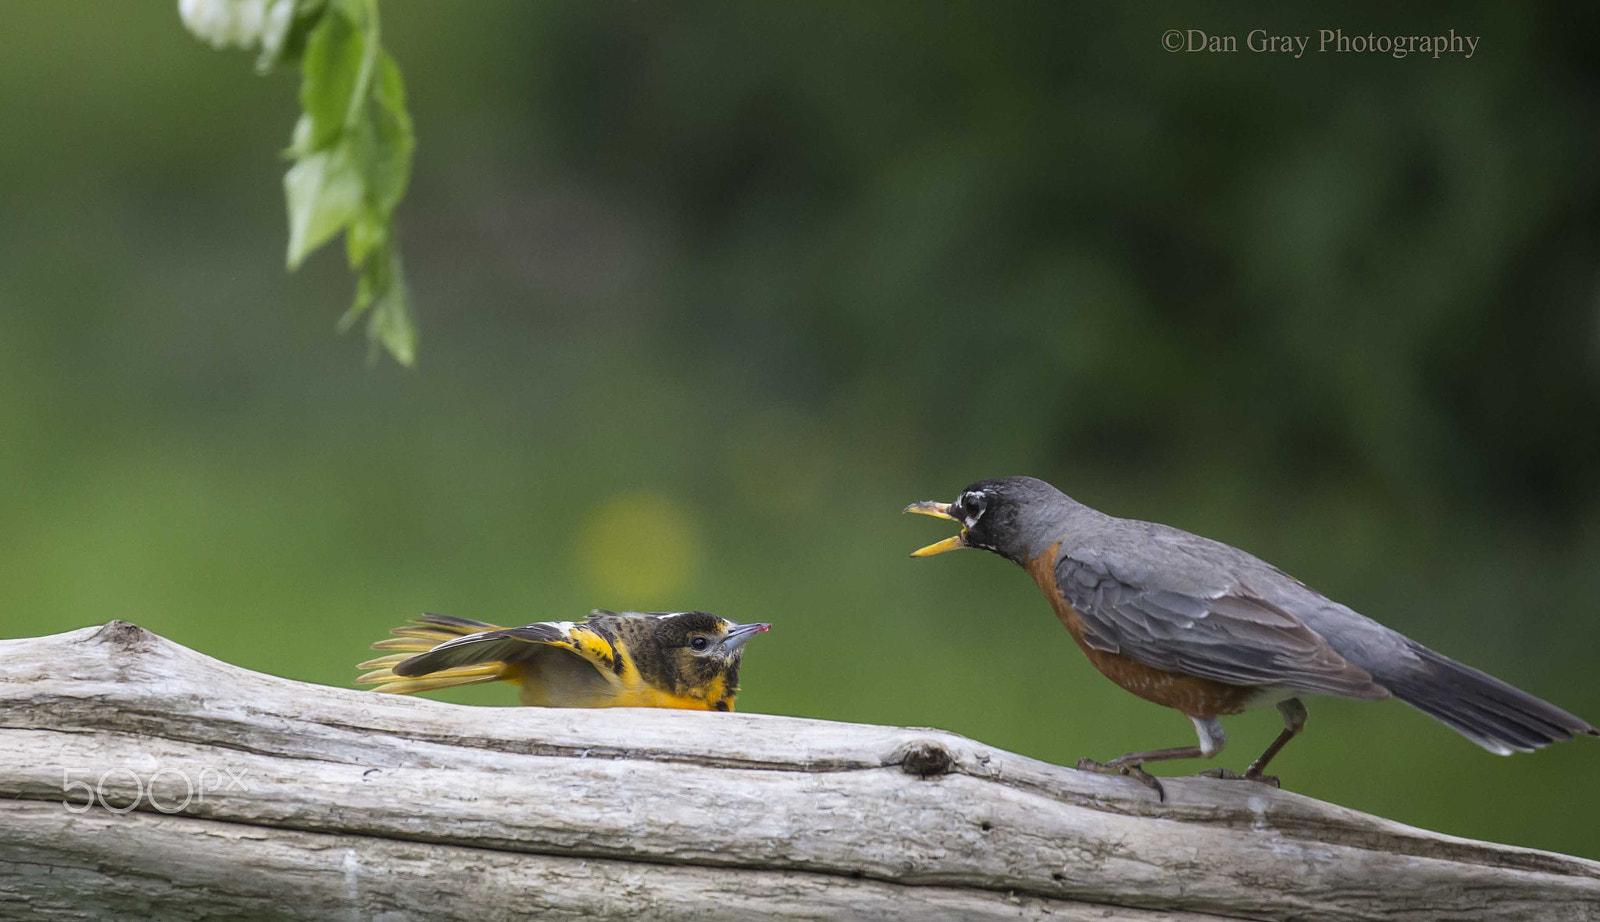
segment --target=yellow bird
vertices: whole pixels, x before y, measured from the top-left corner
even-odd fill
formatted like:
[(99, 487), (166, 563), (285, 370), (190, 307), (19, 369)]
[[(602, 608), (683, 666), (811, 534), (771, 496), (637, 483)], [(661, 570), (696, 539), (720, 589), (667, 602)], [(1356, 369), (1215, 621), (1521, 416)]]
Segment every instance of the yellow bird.
[(646, 613), (597, 610), (585, 622), (552, 621), (507, 628), (454, 616), (426, 614), (391, 632), (398, 637), (373, 643), (373, 650), (400, 651), (359, 664), (358, 668), (374, 670), (357, 679), (358, 684), (377, 685), (376, 691), (404, 694), (497, 681), (519, 684), (521, 705), (552, 707), (648, 707), (732, 711), (739, 688), (739, 671), (745, 644), (756, 634), (770, 630), (768, 623), (739, 624), (704, 612)]

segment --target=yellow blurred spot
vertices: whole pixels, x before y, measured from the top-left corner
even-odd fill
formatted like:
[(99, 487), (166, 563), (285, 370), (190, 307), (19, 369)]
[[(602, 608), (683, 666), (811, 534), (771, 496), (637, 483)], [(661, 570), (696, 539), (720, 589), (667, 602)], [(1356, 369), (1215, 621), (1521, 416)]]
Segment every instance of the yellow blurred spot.
[(581, 529), (579, 547), (582, 568), (607, 605), (641, 608), (671, 604), (671, 597), (689, 583), (700, 556), (700, 532), (689, 509), (666, 497), (642, 492), (613, 497), (588, 517)]

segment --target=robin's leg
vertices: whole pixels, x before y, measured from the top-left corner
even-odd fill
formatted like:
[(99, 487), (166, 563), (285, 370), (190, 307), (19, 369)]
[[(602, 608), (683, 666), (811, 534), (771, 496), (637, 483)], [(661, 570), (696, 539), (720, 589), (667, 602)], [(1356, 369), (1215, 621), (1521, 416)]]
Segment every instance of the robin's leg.
[(1306, 708), (1298, 698), (1290, 698), (1276, 705), (1284, 719), (1285, 728), (1260, 756), (1250, 765), (1245, 774), (1246, 779), (1266, 781), (1276, 786), (1278, 778), (1263, 775), (1263, 770), (1270, 761), (1283, 747), (1291, 739), (1303, 729), (1308, 715)]
[(1285, 727), (1263, 753), (1247, 769), (1243, 776), (1223, 768), (1202, 773), (1213, 777), (1258, 781), (1276, 787), (1281, 786), (1277, 776), (1268, 776), (1263, 773), (1264, 768), (1286, 743), (1302, 730), (1308, 715), (1303, 703), (1298, 698), (1290, 698), (1279, 703), (1277, 707), (1284, 719)]
[(1159, 799), (1164, 800), (1164, 791), (1158, 779), (1143, 770), (1141, 766), (1148, 762), (1212, 757), (1226, 744), (1226, 736), (1220, 723), (1215, 717), (1203, 719), (1192, 717), (1200, 743), (1196, 746), (1178, 747), (1150, 751), (1129, 753), (1104, 763), (1085, 758), (1079, 760), (1076, 767), (1081, 770), (1110, 774), (1129, 775), (1156, 791)]

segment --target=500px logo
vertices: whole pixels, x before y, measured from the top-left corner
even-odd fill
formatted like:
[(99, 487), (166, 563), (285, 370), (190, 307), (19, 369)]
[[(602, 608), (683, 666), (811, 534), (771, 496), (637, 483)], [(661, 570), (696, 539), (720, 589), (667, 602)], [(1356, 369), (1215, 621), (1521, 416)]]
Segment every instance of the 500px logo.
[(93, 772), (74, 771), (63, 768), (62, 775), (63, 806), (71, 813), (85, 813), (97, 804), (114, 813), (128, 813), (143, 803), (160, 813), (180, 813), (194, 803), (203, 803), (207, 794), (231, 791), (248, 792), (244, 780), (245, 770), (236, 771), (226, 766), (219, 768), (204, 766), (196, 773), (170, 767), (159, 767), (146, 774), (127, 767), (111, 768), (95, 776)]

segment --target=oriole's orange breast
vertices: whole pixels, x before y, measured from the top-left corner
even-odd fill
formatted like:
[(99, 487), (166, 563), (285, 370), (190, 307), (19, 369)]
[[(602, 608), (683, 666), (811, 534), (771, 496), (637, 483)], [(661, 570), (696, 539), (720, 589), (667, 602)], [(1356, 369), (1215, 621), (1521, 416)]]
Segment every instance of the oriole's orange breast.
[(1061, 621), (1094, 667), (1122, 688), (1146, 700), (1176, 709), (1190, 717), (1207, 719), (1220, 715), (1240, 713), (1261, 692), (1260, 688), (1231, 685), (1195, 676), (1160, 669), (1140, 663), (1123, 654), (1096, 649), (1085, 642), (1082, 616), (1059, 592), (1054, 566), (1060, 544), (1054, 544), (1028, 562), (1026, 569), (1040, 587)]

